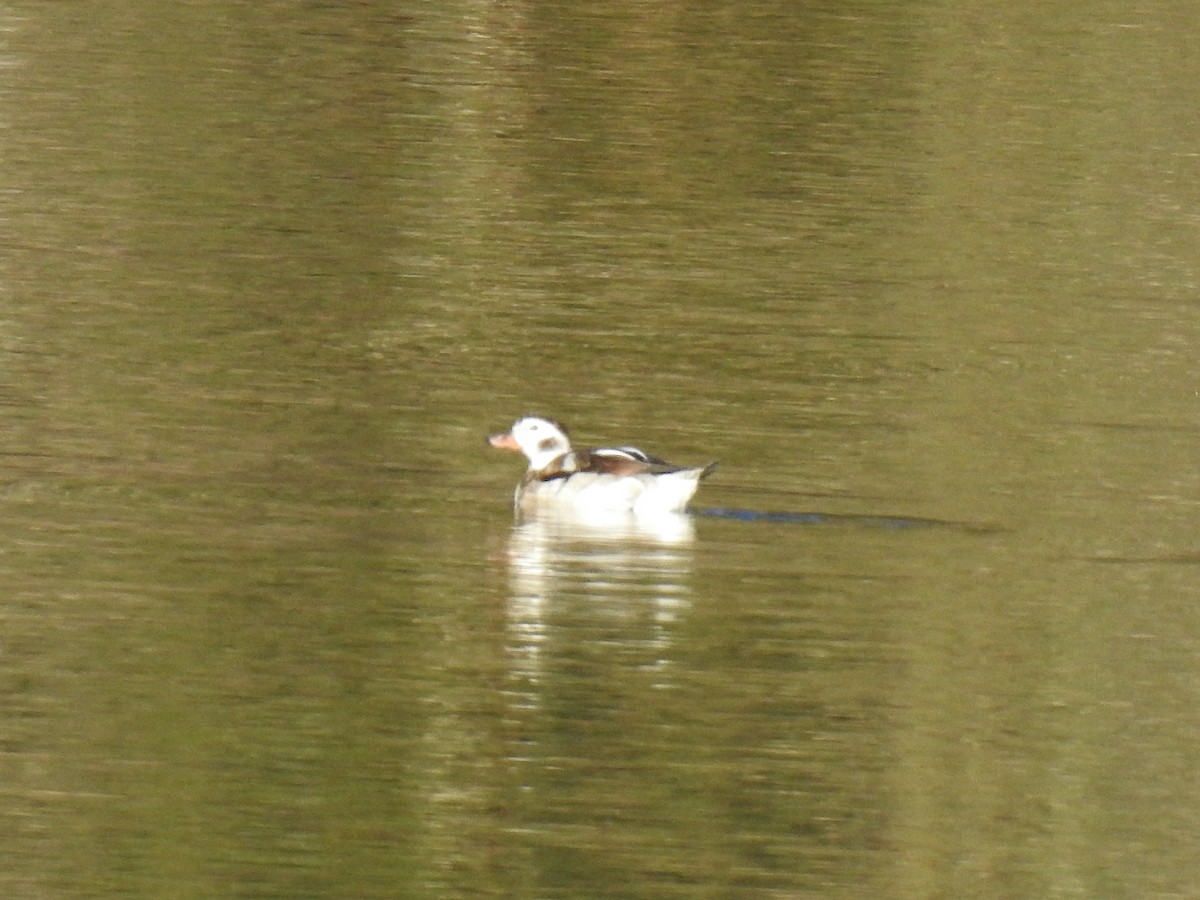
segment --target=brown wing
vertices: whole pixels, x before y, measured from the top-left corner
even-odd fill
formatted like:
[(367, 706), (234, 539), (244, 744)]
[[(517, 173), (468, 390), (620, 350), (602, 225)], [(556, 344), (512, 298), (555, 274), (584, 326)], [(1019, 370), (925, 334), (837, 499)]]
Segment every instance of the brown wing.
[(577, 461), (580, 471), (618, 476), (626, 476), (642, 474), (653, 470), (653, 464), (624, 453), (599, 451), (595, 450), (585, 450), (577, 453)]
[[(632, 447), (602, 448), (573, 451), (558, 458), (548, 468), (536, 473), (528, 473), (532, 480), (546, 481), (566, 477), (576, 473), (604, 474), (621, 477), (649, 474), (665, 474), (680, 471), (690, 467), (673, 465), (659, 458), (650, 456)], [(706, 467), (700, 478), (708, 475), (716, 464)]]
[(664, 474), (679, 471), (688, 467), (675, 465), (630, 448), (604, 448), (595, 450), (581, 451), (576, 454), (580, 466), (579, 470), (621, 476), (648, 474)]

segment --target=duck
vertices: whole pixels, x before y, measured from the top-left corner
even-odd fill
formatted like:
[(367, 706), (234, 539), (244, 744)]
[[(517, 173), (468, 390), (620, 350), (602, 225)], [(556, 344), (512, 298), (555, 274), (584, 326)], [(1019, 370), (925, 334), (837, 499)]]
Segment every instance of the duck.
[(553, 419), (532, 415), (517, 419), (508, 431), (490, 435), (486, 440), (490, 447), (524, 453), (528, 461), (528, 468), (514, 495), (514, 505), (518, 511), (528, 512), (547, 507), (566, 507), (576, 511), (624, 512), (639, 515), (683, 512), (703, 479), (714, 471), (718, 462), (692, 467), (674, 465), (632, 446), (604, 447), (574, 450), (565, 426)]

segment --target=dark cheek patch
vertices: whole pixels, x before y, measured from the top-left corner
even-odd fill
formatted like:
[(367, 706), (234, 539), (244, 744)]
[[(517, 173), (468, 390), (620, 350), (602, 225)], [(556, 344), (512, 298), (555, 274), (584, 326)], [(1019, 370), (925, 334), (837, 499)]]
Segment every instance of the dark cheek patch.
[(538, 447), (539, 451), (548, 451), (554, 448), (556, 444), (555, 438), (546, 438), (539, 442)]

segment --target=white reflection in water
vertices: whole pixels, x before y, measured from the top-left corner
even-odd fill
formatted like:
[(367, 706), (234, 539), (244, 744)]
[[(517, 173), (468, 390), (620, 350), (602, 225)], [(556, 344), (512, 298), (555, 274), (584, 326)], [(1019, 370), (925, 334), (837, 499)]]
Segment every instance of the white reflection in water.
[[(561, 634), (568, 641), (602, 640), (618, 659), (622, 649), (646, 666), (663, 667), (668, 663), (672, 628), (690, 605), (689, 579), (692, 567), (694, 527), (690, 516), (675, 513), (650, 516), (616, 513), (602, 517), (591, 514), (585, 518), (554, 509), (520, 521), (513, 527), (508, 551), (510, 592), (507, 608), (514, 682), (526, 684), (519, 703), (537, 705), (536, 693), (546, 677), (546, 655), (554, 653), (554, 635)], [(571, 653), (569, 645), (558, 652)]]

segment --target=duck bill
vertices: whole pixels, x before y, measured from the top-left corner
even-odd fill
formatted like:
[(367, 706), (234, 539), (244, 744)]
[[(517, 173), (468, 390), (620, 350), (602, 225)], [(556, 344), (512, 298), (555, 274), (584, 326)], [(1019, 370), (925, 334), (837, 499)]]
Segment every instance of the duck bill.
[(489, 436), (487, 439), (489, 445), (494, 448), (519, 452), (522, 450), (510, 433), (501, 433)]

